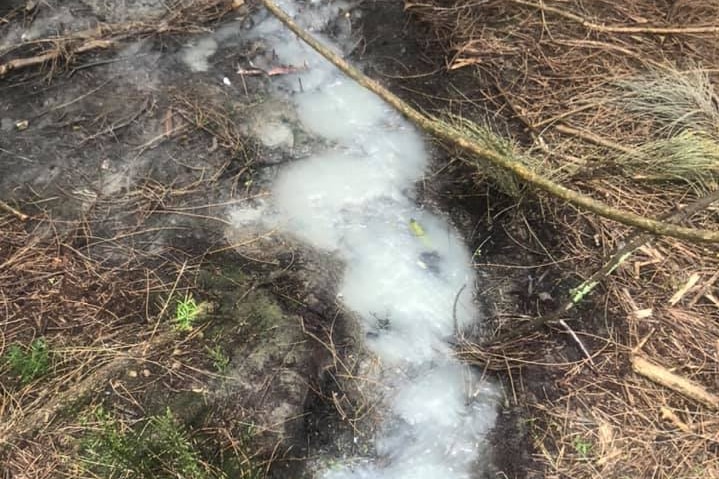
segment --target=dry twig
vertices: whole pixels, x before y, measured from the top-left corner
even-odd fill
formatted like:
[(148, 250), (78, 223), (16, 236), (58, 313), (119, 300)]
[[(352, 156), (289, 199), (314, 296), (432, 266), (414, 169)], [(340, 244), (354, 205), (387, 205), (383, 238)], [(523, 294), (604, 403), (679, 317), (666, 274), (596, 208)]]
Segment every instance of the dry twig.
[(12, 214), (22, 221), (25, 221), (30, 217), (13, 207), (3, 201), (0, 200), (0, 209), (2, 209)]
[(663, 367), (635, 353), (631, 358), (632, 367), (635, 372), (655, 382), (706, 405), (719, 410), (719, 396), (711, 393), (698, 384), (674, 373)]
[(523, 0), (509, 0), (514, 3), (552, 13), (580, 24), (585, 28), (599, 32), (608, 33), (635, 34), (654, 34), (659, 35), (682, 34), (710, 34), (714, 35), (719, 34), (719, 26), (714, 25), (706, 26), (676, 27), (652, 27), (648, 26), (644, 27), (615, 25), (605, 25), (596, 23), (580, 16), (557, 7), (548, 6), (542, 1), (536, 3)]

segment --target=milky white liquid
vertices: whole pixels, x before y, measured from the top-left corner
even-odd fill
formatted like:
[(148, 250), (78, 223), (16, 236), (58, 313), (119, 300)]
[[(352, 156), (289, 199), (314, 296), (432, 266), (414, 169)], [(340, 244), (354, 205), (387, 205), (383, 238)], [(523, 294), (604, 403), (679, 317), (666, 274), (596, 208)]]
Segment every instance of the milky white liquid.
[[(307, 67), (302, 72), (273, 78), (277, 94), (292, 99), (301, 129), (317, 138), (317, 148), (310, 156), (297, 159), (282, 169), (272, 185), (271, 215), (237, 210), (232, 216), (237, 222), (264, 221), (319, 249), (332, 251), (344, 260), (346, 268), (339, 290), (341, 303), (361, 316), (367, 335), (367, 347), (383, 364), (382, 382), (386, 391), (379, 413), (383, 420), (374, 439), (375, 457), (333, 458), (317, 476), (329, 479), (454, 479), (475, 477), (483, 465), (476, 463), (486, 445), (486, 436), (496, 420), (497, 388), (452, 357), (447, 340), (455, 334), (455, 317), (460, 328), (479, 320), (472, 297), (476, 280), (467, 246), (445, 219), (424, 210), (413, 199), (415, 183), (422, 178), (430, 159), (422, 137), (415, 128), (372, 93), (353, 82), (296, 37), (274, 18), (261, 15), (250, 34), (266, 43), (276, 54), (268, 63)], [(277, 3), (301, 24), (339, 52), (339, 47), (319, 33), (345, 6), (337, 1), (329, 5), (285, 0)], [(202, 52), (184, 51), (190, 69), (205, 69), (204, 54), (214, 52), (212, 41), (197, 42)], [(423, 236), (409, 227), (412, 218), (423, 228)]]

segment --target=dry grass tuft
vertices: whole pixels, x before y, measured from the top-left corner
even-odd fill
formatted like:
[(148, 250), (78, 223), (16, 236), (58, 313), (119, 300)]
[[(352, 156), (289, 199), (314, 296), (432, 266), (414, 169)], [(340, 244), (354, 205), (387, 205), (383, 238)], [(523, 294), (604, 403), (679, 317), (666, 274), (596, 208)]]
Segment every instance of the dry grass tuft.
[(667, 138), (648, 142), (638, 147), (634, 152), (619, 156), (615, 162), (635, 181), (643, 180), (669, 182), (684, 182), (690, 185), (695, 184), (705, 190), (711, 190), (716, 187), (719, 174), (719, 145), (714, 139), (703, 134), (690, 131), (686, 131)]
[[(524, 154), (518, 144), (507, 137), (497, 133), (487, 124), (471, 121), (462, 117), (452, 116), (449, 121), (456, 131), (475, 142), (483, 148), (516, 162), (522, 163), (534, 169), (539, 165), (532, 164), (534, 157)], [(477, 175), (486, 176), (492, 179), (501, 191), (510, 196), (516, 198), (521, 196), (523, 189), (522, 185), (515, 175), (488, 162), (484, 162), (482, 168), (477, 168)], [(466, 161), (473, 162), (472, 158)]]
[(719, 98), (714, 85), (707, 72), (697, 68), (679, 71), (671, 69), (651, 71), (635, 77), (619, 80), (616, 85), (626, 93), (615, 100), (628, 114), (640, 117), (648, 117), (656, 124), (653, 134), (671, 136), (688, 130), (702, 132), (714, 136), (719, 135)]

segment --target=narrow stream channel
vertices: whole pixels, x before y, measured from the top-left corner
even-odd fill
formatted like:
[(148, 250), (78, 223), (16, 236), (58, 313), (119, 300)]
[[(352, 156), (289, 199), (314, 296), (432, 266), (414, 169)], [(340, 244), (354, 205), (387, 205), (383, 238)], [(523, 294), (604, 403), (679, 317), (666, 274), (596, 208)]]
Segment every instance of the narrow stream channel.
[[(333, 252), (345, 261), (346, 269), (339, 289), (341, 302), (363, 319), (367, 347), (382, 362), (382, 403), (373, 452), (364, 457), (327, 458), (317, 477), (331, 479), (368, 478), (446, 479), (480, 477), (487, 434), (494, 424), (499, 393), (495, 385), (482, 380), (477, 373), (453, 358), (449, 341), (459, 329), (480, 320), (473, 298), (476, 280), (469, 251), (456, 230), (445, 219), (422, 208), (414, 199), (414, 185), (422, 179), (430, 160), (423, 136), (385, 103), (349, 79), (289, 32), (278, 20), (261, 11), (249, 35), (263, 41), (275, 53), (256, 59), (256, 66), (265, 69), (290, 65), (303, 69), (297, 73), (274, 77), (275, 95), (293, 103), (300, 124), (293, 126), (316, 138), (314, 151), (304, 153), (282, 168), (272, 186), (272, 199), (263, 220), (316, 248)], [(299, 23), (339, 51), (351, 48), (350, 25), (342, 16), (350, 4), (288, 1), (277, 2)], [(288, 126), (267, 122), (267, 137), (285, 135)], [(337, 34), (331, 40), (320, 32), (332, 23)], [(214, 41), (205, 41), (196, 48), (213, 52)], [(197, 51), (186, 55), (195, 61)]]

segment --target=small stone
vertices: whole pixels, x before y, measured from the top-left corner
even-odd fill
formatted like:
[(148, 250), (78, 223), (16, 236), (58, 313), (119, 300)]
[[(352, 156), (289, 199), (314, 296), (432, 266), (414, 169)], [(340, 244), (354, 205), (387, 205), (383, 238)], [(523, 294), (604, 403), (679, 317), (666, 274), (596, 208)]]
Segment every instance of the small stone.
[(131, 370), (127, 372), (128, 376), (132, 378), (136, 378), (138, 375), (137, 371)]
[(28, 128), (29, 124), (29, 121), (27, 120), (20, 120), (15, 123), (15, 128), (16, 126), (17, 130), (22, 131)]
[(291, 128), (283, 122), (275, 121), (271, 121), (269, 122), (264, 122), (254, 125), (254, 133), (263, 145), (270, 148), (285, 147), (291, 149), (294, 145), (294, 134)]
[(537, 295), (541, 302), (542, 301), (544, 302), (553, 300), (553, 298), (550, 293), (545, 292), (541, 292)]
[(142, 374), (145, 378), (149, 377), (151, 374), (149, 370), (147, 369), (143, 369)]

